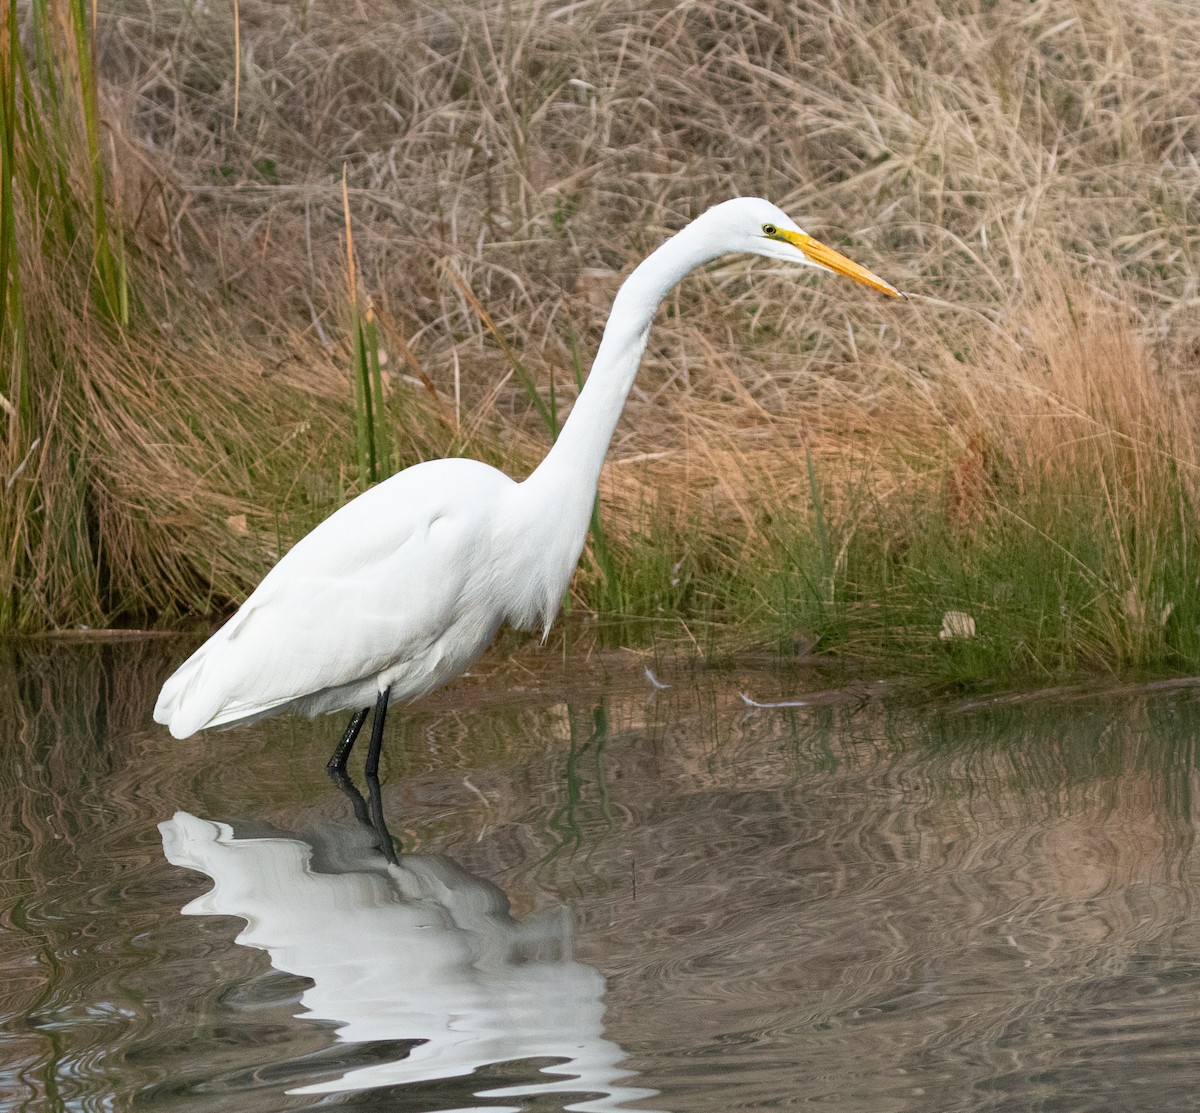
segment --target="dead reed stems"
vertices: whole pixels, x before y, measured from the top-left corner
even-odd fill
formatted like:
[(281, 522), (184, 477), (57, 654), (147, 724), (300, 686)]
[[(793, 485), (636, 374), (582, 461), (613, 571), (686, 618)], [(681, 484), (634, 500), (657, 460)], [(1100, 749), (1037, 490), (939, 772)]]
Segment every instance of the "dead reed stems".
[[(1180, 1), (1040, 0), (1017, 9), (922, 3), (578, 4), (239, 3), (238, 13), (164, 0), (125, 0), (100, 12), (95, 42), (98, 117), (81, 100), (67, 181), (93, 228), (87, 242), (38, 253), (39, 227), (18, 196), (0, 246), (37, 321), (10, 326), (6, 361), (52, 346), (58, 354), (35, 372), (37, 412), (10, 424), (0, 461), (9, 490), (3, 624), (28, 627), (217, 614), (240, 596), (279, 551), (373, 474), (354, 423), (356, 381), (382, 473), (424, 456), (465, 450), (519, 470), (537, 458), (591, 357), (619, 275), (704, 206), (735, 193), (764, 195), (916, 296), (899, 309), (835, 281), (731, 261), (688, 281), (663, 310), (602, 485), (606, 561), (584, 568), (575, 603), (633, 637), (632, 621), (736, 631), (735, 641), (792, 634), (853, 654), (920, 653), (952, 673), (1180, 663), (1194, 659), (1196, 313), (1200, 120), (1200, 16)], [(962, 646), (937, 637), (946, 610), (972, 614), (979, 635)], [(135, 296), (121, 298), (94, 245), (104, 241)], [(346, 210), (352, 218), (357, 294), (346, 299)]]

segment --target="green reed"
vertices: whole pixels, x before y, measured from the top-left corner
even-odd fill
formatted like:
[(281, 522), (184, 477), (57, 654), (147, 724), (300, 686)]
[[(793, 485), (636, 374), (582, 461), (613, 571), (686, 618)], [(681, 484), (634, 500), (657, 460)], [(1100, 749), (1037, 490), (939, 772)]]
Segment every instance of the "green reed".
[[(53, 335), (30, 336), (29, 298), (38, 299), (44, 281), (77, 282), (84, 302), (73, 307), (121, 329), (129, 323), (130, 299), (124, 240), (118, 223), (110, 220), (109, 184), (102, 147), (89, 9), (82, 0), (35, 0), (27, 6), (8, 0), (0, 10), (0, 404), (5, 435), (0, 451), (5, 497), (0, 505), (0, 534), (6, 539), (0, 554), (0, 628), (20, 621), (24, 609), (21, 582), (35, 575), (36, 550), (50, 548), (71, 577), (88, 586), (95, 563), (76, 541), (60, 544), (50, 539), (58, 520), (87, 535), (82, 507), (52, 506), (29, 478), (42, 471), (50, 431), (71, 379), (86, 372), (65, 362)], [(78, 493), (63, 489), (65, 502)]]
[(365, 483), (375, 483), (386, 477), (391, 472), (391, 458), (386, 420), (378, 331), (375, 314), (369, 303), (362, 311), (356, 303), (352, 308), (351, 330), (352, 340), (352, 375), (355, 387), (356, 442), (360, 474)]
[(346, 244), (346, 272), (351, 312), (351, 372), (355, 395), (355, 428), (360, 480), (363, 486), (375, 483), (390, 474), (393, 464), (389, 450), (378, 331), (375, 312), (369, 301), (365, 306), (360, 304), (346, 173), (343, 166), (342, 191)]

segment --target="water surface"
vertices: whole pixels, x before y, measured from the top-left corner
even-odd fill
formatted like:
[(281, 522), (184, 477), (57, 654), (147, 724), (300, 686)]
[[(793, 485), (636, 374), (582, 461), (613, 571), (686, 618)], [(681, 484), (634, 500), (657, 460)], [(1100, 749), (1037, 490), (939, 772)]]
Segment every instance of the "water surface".
[(1200, 701), (1190, 685), (1022, 700), (914, 702), (869, 684), (818, 694), (810, 706), (748, 710), (740, 690), (763, 702), (793, 696), (814, 679), (791, 672), (672, 673), (654, 690), (631, 657), (526, 683), (520, 668), (458, 687), (390, 725), (378, 802), (394, 840), (387, 846), (369, 820), (373, 801), (341, 793), (322, 769), (342, 724), (283, 720), (177, 743), (148, 720), (154, 693), (181, 647), (157, 643), (8, 648), (0, 661), (0, 1108), (38, 1110), (550, 1110), (726, 1111), (811, 1105), (830, 1110), (1193, 1110), (1200, 1081), (1200, 938), (1194, 846)]

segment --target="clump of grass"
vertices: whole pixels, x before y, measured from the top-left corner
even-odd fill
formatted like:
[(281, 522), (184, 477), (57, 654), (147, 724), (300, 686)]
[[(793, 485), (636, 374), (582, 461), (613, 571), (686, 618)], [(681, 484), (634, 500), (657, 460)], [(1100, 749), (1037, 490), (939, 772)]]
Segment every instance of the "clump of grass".
[[(4, 436), (0, 451), (0, 630), (158, 620), (218, 610), (246, 593), (275, 555), (370, 480), (345, 465), (354, 456), (334, 350), (295, 330), (282, 334), (271, 352), (247, 342), (244, 328), (194, 277), (199, 245), (183, 236), (166, 203), (181, 203), (163, 178), (145, 183), (140, 198), (119, 193), (132, 179), (114, 171), (138, 153), (112, 133), (105, 151), (97, 106), (102, 99), (90, 72), (90, 19), (80, 3), (50, 0), (21, 9), (14, 3), (3, 8), (3, 188), (0, 197), (0, 356)], [(164, 242), (124, 237), (134, 200), (143, 210), (149, 197), (162, 205)], [(409, 460), (420, 454), (422, 438), (440, 437), (419, 393), (410, 408)], [(359, 322), (369, 352), (374, 325)]]
[[(1040, 0), (1020, 14), (962, 4), (849, 1), (828, 6), (630, 5), (609, 0), (568, 8), (454, 1), (434, 8), (239, 0), (237, 27), (226, 9), (132, 0), (97, 24), (98, 109), (110, 240), (129, 275), (128, 319), (78, 311), (106, 287), (100, 277), (67, 288), (14, 227), (11, 239), (21, 287), (43, 282), (39, 325), (64, 366), (99, 368), (104, 394), (47, 374), (40, 416), (3, 445), (6, 471), (27, 501), (13, 519), (50, 522), (12, 546), (7, 623), (35, 624), (215, 612), (240, 595), (302, 528), (375, 477), (421, 456), (466, 451), (521, 472), (555, 434), (602, 327), (618, 276), (704, 206), (735, 193), (764, 195), (916, 296), (901, 307), (835, 281), (729, 261), (689, 280), (663, 309), (602, 482), (601, 526), (571, 602), (626, 638), (671, 622), (787, 642), (795, 630), (832, 652), (926, 659), (951, 674), (1164, 665), (1194, 659), (1192, 489), (1200, 191), (1193, 165), (1200, 111), (1186, 93), (1200, 78), (1200, 16), (1168, 0), (1129, 5)], [(97, 203), (86, 111), (79, 107), (73, 187), (87, 207)], [(345, 315), (346, 211), (354, 213), (353, 274), (365, 296)], [(975, 639), (939, 639), (946, 610), (974, 615)], [(41, 462), (50, 444), (70, 446), (54, 477)]]
[[(41, 0), (24, 7), (11, 0), (0, 9), (0, 124), (3, 183), (0, 187), (0, 358), (3, 362), (0, 396), (6, 419), (4, 445), (0, 452), (6, 497), (0, 504), (0, 534), (6, 539), (0, 558), (0, 628), (18, 621), (23, 609), (18, 582), (31, 572), (29, 550), (50, 538), (62, 577), (84, 582), (95, 574), (79, 492), (82, 485), (72, 453), (67, 452), (65, 481), (54, 505), (35, 494), (36, 477), (63, 448), (50, 434), (46, 417), (61, 407), (63, 387), (76, 376), (57, 328), (47, 335), (40, 328), (39, 285), (47, 279), (59, 285), (65, 297), (64, 314), (91, 314), (110, 329), (129, 323), (129, 295), (122, 236), (109, 223), (96, 88), (83, 3)], [(47, 376), (55, 383), (49, 392), (42, 389)]]
[[(984, 368), (959, 368), (930, 394), (925, 427), (943, 423), (943, 462), (913, 470), (906, 481), (885, 494), (848, 461), (830, 462), (819, 480), (811, 471), (809, 502), (763, 526), (759, 551), (762, 615), (835, 651), (924, 667), (956, 679), (1057, 674), (1079, 668), (1195, 668), (1200, 662), (1200, 596), (1197, 592), (1199, 463), (1191, 398), (1157, 368), (1129, 326), (1075, 286), (1048, 290), (1029, 322), (1023, 347), (998, 347)], [(970, 637), (946, 615), (954, 611), (971, 618)]]

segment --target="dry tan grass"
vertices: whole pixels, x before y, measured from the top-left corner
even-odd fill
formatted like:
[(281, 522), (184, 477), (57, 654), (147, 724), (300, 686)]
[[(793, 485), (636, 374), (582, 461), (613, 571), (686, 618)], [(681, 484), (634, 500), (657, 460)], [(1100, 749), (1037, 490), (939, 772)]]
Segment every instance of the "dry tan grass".
[[(807, 450), (828, 474), (869, 481), (880, 500), (922, 484), (947, 484), (951, 517), (984, 495), (988, 460), (1059, 461), (1064, 422), (1099, 422), (1111, 431), (1087, 443), (1109, 455), (1142, 444), (1147, 470), (1165, 451), (1186, 473), (1197, 464), (1189, 414), (1200, 335), (1196, 317), (1200, 119), (1200, 15), (1187, 3), (1042, 0), (1018, 8), (852, 0), (838, 4), (504, 3), (291, 3), (241, 0), (237, 72), (230, 10), (161, 0), (123, 0), (100, 13), (99, 49), (121, 208), (159, 272), (144, 296), (171, 308), (172, 332), (146, 355), (201, 387), (192, 420), (156, 431), (142, 425), (162, 404), (95, 399), (108, 460), (111, 544), (147, 614), (202, 606), (202, 579), (219, 606), (252, 582), (267, 557), (261, 531), (219, 538), (227, 518), (272, 521), (282, 481), (246, 464), (247, 445), (288, 444), (279, 464), (328, 476), (340, 406), (349, 403), (341, 175), (346, 166), (360, 278), (382, 321), (394, 408), (421, 414), (403, 458), (454, 450), (478, 452), (519, 470), (536, 457), (547, 437), (514, 374), (509, 348), (542, 389), (568, 399), (596, 344), (616, 280), (661, 239), (710, 204), (733, 194), (762, 194), (915, 296), (899, 307), (839, 281), (732, 260), (688, 281), (664, 307), (605, 475), (605, 517), (617, 538), (638, 530), (648, 503), (683, 513), (709, 491), (713, 520), (752, 535), (762, 505), (804, 505)], [(246, 428), (228, 430), (237, 467), (205, 460), (208, 417), (222, 421), (246, 414)], [(268, 439), (250, 416), (262, 404), (287, 412)], [(346, 475), (308, 503), (328, 508), (355, 485)], [(284, 501), (282, 544), (311, 523)]]
[(594, 272), (623, 273), (660, 239), (708, 204), (738, 192), (775, 198), (815, 232), (835, 239), (924, 299), (906, 311), (834, 282), (770, 276), (738, 260), (685, 287), (664, 312), (621, 439), (658, 441), (683, 399), (733, 402), (735, 413), (785, 415), (800, 403), (882, 409), (918, 375), (939, 373), (948, 350), (970, 355), (995, 332), (1015, 337), (1048, 260), (1063, 261), (1121, 313), (1185, 346), (1199, 336), (1186, 312), (1196, 286), (1197, 61), (1187, 46), (1199, 20), (1185, 4), (1032, 4), (1018, 13), (886, 4), (737, 6), (597, 3), (567, 5), (242, 5), (240, 123), (232, 129), (232, 28), (223, 9), (194, 14), (161, 2), (112, 20), (104, 36), (106, 71), (121, 84), (129, 129), (157, 145), (230, 279), (270, 300), (274, 325), (334, 324), (341, 266), (338, 173), (348, 164), (362, 270), (381, 309), (396, 323), (422, 367), (451, 397), (487, 399), (504, 368), (496, 343), (460, 288), (467, 286), (545, 387), (552, 372), (568, 387), (572, 335), (587, 360), (608, 309)]

